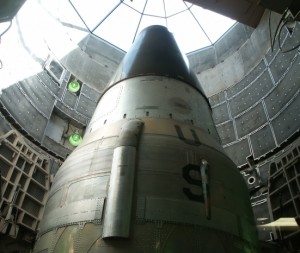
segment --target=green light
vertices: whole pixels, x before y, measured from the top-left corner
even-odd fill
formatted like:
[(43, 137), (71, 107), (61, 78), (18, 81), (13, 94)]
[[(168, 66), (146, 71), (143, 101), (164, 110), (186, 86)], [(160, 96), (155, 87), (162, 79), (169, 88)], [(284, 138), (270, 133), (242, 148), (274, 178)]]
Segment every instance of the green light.
[(79, 134), (75, 132), (76, 133), (74, 133), (69, 137), (69, 141), (71, 145), (76, 146), (77, 146), (82, 142), (82, 138)]
[(71, 92), (75, 93), (79, 91), (80, 87), (80, 85), (78, 81), (74, 80), (72, 81), (68, 84), (68, 90)]

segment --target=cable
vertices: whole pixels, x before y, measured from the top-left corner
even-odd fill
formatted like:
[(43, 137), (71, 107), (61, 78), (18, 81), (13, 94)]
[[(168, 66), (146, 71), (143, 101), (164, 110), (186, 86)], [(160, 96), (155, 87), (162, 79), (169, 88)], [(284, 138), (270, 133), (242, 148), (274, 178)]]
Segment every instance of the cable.
[(271, 15), (272, 11), (270, 9), (269, 11), (268, 25), (269, 27), (269, 35), (271, 50), (272, 53), (273, 51), (272, 36), (271, 25)]
[[(279, 48), (282, 53), (287, 53), (292, 51), (298, 48), (299, 46), (300, 48), (300, 43), (299, 43), (295, 46), (289, 49), (287, 49), (283, 51), (282, 48), (280, 37), (283, 27), (285, 27), (285, 25), (291, 20), (286, 19), (283, 24), (280, 28), (278, 36), (278, 40)], [(300, 10), (295, 16), (293, 19), (293, 21), (295, 21), (297, 17), (300, 13)]]
[[(0, 60), (0, 69), (4, 68), (3, 67), (3, 63), (1, 59)], [(0, 45), (1, 43), (1, 36), (0, 38)]]
[[(283, 13), (279, 22), (276, 28), (275, 33), (273, 38), (273, 42), (272, 40), (271, 43), (272, 47), (275, 47), (274, 46), (278, 31), (280, 26), (283, 21), (288, 10), (288, 7)], [(272, 48), (272, 53), (273, 51), (274, 48)]]
[[(1, 33), (0, 36), (0, 42), (1, 44), (1, 39), (4, 34), (11, 28), (12, 24), (12, 20), (10, 20), (10, 24), (9, 25), (6, 29), (7, 30), (3, 30), (5, 31)], [(0, 60), (0, 69), (4, 68), (3, 67), (3, 63), (1, 59)]]
[(0, 34), (0, 38), (11, 28), (12, 24), (12, 20), (10, 20), (10, 23), (8, 27), (4, 32)]

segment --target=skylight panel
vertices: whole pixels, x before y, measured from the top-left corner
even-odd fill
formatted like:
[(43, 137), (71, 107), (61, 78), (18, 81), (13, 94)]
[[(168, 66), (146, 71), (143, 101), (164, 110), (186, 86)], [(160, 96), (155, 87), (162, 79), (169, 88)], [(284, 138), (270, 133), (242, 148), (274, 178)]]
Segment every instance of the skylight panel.
[(165, 14), (163, 2), (162, 0), (148, 0), (147, 3), (144, 14), (152, 15), (154, 16), (165, 17)]
[(235, 22), (235, 21), (213, 12), (209, 11), (191, 3), (180, 0), (85, 0), (69, 0), (87, 25), (90, 31), (100, 37), (112, 44), (126, 51), (127, 51), (138, 34), (145, 28), (152, 25), (161, 25), (165, 26), (174, 34), (184, 53), (187, 53), (214, 44)]
[(86, 1), (80, 0), (72, 0), (71, 2), (77, 10), (83, 19), (90, 30), (94, 30), (92, 29), (111, 12), (120, 2), (119, 0), (85, 0)]
[(94, 32), (96, 35), (111, 43), (124, 50), (128, 50), (133, 41), (134, 35), (136, 31), (138, 23), (140, 19), (141, 14), (133, 10), (126, 5), (122, 4), (97, 28)]
[(209, 40), (199, 26), (188, 10), (168, 18), (168, 25), (169, 31), (173, 33), (177, 42), (183, 52), (189, 52), (211, 45)]
[(137, 11), (141, 13), (143, 12), (146, 2), (146, 0), (124, 0), (124, 2), (123, 3), (133, 8)]
[(163, 0), (165, 4), (166, 12), (166, 16), (168, 17), (175, 14), (183, 11), (187, 9), (187, 7), (184, 3), (184, 2), (180, 0), (181, 1), (167, 0)]
[(202, 8), (194, 5), (190, 8), (195, 17), (198, 21), (199, 23), (205, 31), (208, 36), (213, 43), (217, 41), (224, 33), (224, 31), (227, 31), (235, 22), (235, 21), (231, 19), (211, 11)]

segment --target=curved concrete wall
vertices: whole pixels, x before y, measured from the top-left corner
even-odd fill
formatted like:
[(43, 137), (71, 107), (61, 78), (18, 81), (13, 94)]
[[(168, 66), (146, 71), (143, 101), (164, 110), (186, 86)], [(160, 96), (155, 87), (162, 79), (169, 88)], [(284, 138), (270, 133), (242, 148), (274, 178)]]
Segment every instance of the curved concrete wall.
[[(300, 87), (300, 60), (299, 51), (295, 50), (283, 54), (276, 43), (273, 53), (270, 49), (268, 18), (269, 13), (265, 13), (259, 25), (246, 40), (233, 40), (230, 33), (237, 29), (243, 34), (242, 29), (237, 25), (221, 40), (223, 45), (231, 44), (230, 55), (218, 61), (211, 57), (210, 63), (203, 61), (195, 65), (196, 59), (206, 59), (208, 52), (212, 51), (217, 52), (219, 48), (210, 48), (188, 55), (198, 72), (198, 76), (210, 101), (213, 111), (213, 116), (224, 148), (237, 165), (241, 166), (247, 163), (246, 158), (251, 156), (255, 159), (260, 159), (280, 146), (299, 131), (300, 123), (300, 117), (299, 113), (300, 101), (299, 91)], [(281, 36), (284, 49), (290, 48), (299, 43), (300, 33), (300, 24), (297, 23), (295, 30), (291, 37), (284, 28)], [(273, 14), (271, 24), (277, 24), (279, 15)]]

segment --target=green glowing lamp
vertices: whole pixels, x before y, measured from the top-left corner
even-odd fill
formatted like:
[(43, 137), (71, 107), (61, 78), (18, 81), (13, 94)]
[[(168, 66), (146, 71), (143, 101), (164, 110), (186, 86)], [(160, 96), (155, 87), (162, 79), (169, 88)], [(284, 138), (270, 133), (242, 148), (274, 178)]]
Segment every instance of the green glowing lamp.
[(68, 85), (68, 89), (69, 91), (74, 93), (78, 92), (80, 88), (80, 83), (76, 80), (71, 81)]
[(78, 146), (82, 141), (82, 137), (80, 135), (76, 130), (69, 138), (69, 140), (70, 144), (74, 146)]

